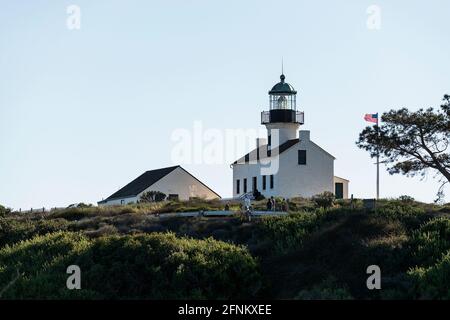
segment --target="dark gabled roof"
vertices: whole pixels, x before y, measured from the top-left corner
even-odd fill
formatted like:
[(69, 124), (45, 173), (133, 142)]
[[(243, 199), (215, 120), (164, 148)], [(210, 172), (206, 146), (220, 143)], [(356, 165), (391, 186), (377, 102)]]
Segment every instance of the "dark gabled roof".
[(180, 166), (174, 166), (170, 167), (153, 170), (147, 171), (107, 198), (106, 200), (136, 196), (137, 195), (161, 179)]
[[(250, 152), (243, 157), (234, 162), (233, 164), (240, 164), (247, 163), (250, 161), (258, 160), (266, 158), (269, 158), (270, 156), (267, 151), (267, 145), (263, 145), (259, 147)], [(278, 147), (271, 150), (269, 154), (276, 155), (274, 156), (279, 155), (293, 146), (299, 142), (299, 139), (293, 139), (285, 142)]]
[(143, 191), (163, 178), (176, 169), (179, 168), (203, 185), (209, 190), (215, 194), (218, 198), (222, 197), (214, 191), (190, 173), (179, 165), (170, 167), (147, 171), (137, 178), (110, 196), (106, 199), (98, 202), (100, 204), (105, 203), (109, 200), (131, 197), (136, 196)]

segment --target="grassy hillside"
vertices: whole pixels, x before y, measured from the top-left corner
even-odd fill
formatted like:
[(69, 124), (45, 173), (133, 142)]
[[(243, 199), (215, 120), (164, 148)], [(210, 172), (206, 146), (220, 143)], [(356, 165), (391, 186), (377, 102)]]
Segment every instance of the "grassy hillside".
[[(291, 211), (288, 216), (256, 218), (248, 223), (238, 216), (221, 218), (201, 217), (197, 218), (157, 217), (154, 213), (224, 209), (220, 201), (167, 202), (148, 205), (134, 205), (110, 208), (77, 208), (30, 214), (6, 213), (0, 218), (0, 290), (3, 298), (145, 298), (153, 299), (219, 298), (344, 299), (450, 299), (450, 207), (418, 203), (410, 200), (382, 200), (377, 210), (365, 210), (359, 201), (354, 208), (350, 208), (348, 201), (341, 201), (329, 209), (317, 208), (311, 201), (296, 198), (289, 206)], [(71, 264), (78, 264), (82, 271), (82, 291), (70, 291), (66, 289), (66, 267)], [(368, 290), (366, 286), (366, 267), (373, 264), (380, 266), (382, 274), (382, 290)], [(238, 209), (239, 203), (231, 203), (231, 209)], [(265, 207), (262, 200), (255, 207)]]

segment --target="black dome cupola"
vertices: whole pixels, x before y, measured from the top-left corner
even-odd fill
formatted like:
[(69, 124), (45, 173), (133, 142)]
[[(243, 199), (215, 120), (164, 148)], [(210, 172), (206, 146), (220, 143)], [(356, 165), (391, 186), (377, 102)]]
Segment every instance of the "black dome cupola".
[(280, 94), (285, 95), (293, 95), (297, 94), (297, 93), (293, 87), (290, 84), (285, 82), (285, 76), (283, 73), (280, 77), (280, 79), (281, 81), (274, 86), (273, 87), (269, 92), (270, 95), (276, 95)]

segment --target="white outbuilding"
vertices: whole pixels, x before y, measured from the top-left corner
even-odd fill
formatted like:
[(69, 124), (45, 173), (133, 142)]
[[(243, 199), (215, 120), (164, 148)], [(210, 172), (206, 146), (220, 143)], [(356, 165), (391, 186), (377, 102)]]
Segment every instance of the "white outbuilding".
[(104, 200), (98, 202), (98, 206), (115, 205), (121, 205), (133, 203), (137, 203), (145, 192), (150, 191), (158, 191), (164, 193), (168, 199), (188, 200), (192, 198), (203, 198), (208, 200), (212, 199), (221, 198), (218, 194), (180, 166), (170, 167), (147, 171)]
[(277, 196), (285, 198), (299, 197), (309, 197), (326, 191), (333, 192), (337, 198), (348, 198), (348, 180), (334, 176), (334, 163), (335, 157), (326, 151), (310, 139), (310, 132), (305, 130), (299, 130), (300, 125), (304, 124), (304, 112), (297, 111), (296, 98), (297, 93), (291, 85), (285, 82), (285, 77), (282, 73), (279, 82), (269, 91), (270, 103), (270, 110), (261, 112), (261, 123), (267, 127), (267, 138), (257, 138), (257, 148), (236, 161), (232, 164), (233, 174), (233, 198), (239, 198), (257, 191), (266, 197)]

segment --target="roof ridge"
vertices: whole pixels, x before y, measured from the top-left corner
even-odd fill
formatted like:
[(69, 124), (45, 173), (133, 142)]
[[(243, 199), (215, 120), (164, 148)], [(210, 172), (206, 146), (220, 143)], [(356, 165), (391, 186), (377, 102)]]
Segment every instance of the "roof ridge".
[(172, 172), (176, 169), (182, 166), (178, 165), (169, 167), (155, 169), (146, 171), (118, 190), (108, 197), (106, 200), (110, 200), (118, 198), (132, 197), (136, 196), (141, 192), (153, 185), (160, 180)]
[[(294, 138), (296, 139), (291, 139), (286, 141), (278, 146), (270, 150), (275, 153), (274, 154), (274, 156), (282, 154), (284, 152), (289, 149), (296, 144), (300, 142), (300, 138)], [(253, 149), (249, 152), (232, 163), (231, 165), (236, 164), (243, 164), (248, 163), (250, 159), (247, 159), (252, 153), (257, 152), (257, 157), (260, 149), (269, 145), (265, 144), (260, 146)], [(269, 158), (272, 157), (267, 155), (263, 155), (258, 157), (256, 158), (258, 159), (251, 159), (259, 161), (261, 159)], [(241, 160), (244, 159), (243, 163), (239, 160)], [(279, 152), (274, 152), (276, 149)]]
[(178, 167), (182, 167), (179, 165), (174, 165), (176, 166), (172, 166), (160, 168), (151, 170), (148, 170), (143, 173), (145, 173), (159, 170), (174, 169)]

